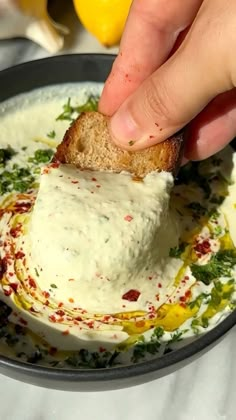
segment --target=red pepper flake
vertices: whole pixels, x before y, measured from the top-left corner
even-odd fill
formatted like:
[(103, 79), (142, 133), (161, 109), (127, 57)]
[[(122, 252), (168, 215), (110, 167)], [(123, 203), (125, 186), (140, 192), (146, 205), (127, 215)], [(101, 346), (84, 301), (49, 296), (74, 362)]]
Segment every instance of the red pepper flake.
[(50, 163), (49, 167), (52, 168), (59, 168), (60, 164), (61, 163), (57, 161), (55, 162)]
[(124, 218), (125, 221), (131, 222), (133, 219), (134, 218), (130, 215), (126, 215)]
[(94, 326), (94, 321), (88, 321), (90, 322), (86, 322), (86, 324), (91, 330)]
[(157, 295), (155, 296), (157, 301), (159, 301), (160, 297), (159, 299), (159, 294), (155, 294)]
[(186, 297), (184, 296), (182, 296), (178, 299), (182, 302), (186, 302)]
[(50, 297), (50, 293), (47, 291), (43, 291), (42, 293), (43, 295), (46, 299)]
[(10, 277), (13, 277), (14, 275), (14, 273), (12, 272), (10, 272), (8, 273)]
[(185, 297), (188, 298), (192, 297), (191, 296), (191, 290), (187, 290), (185, 293)]
[(10, 296), (11, 295), (13, 290), (8, 286), (4, 286), (6, 287), (3, 287), (4, 295), (6, 296)]
[(31, 207), (31, 203), (29, 202), (17, 202), (15, 205), (15, 209), (19, 214), (24, 213), (28, 211)]
[(58, 306), (59, 308), (63, 306), (63, 302), (59, 302)]
[(49, 302), (50, 303), (47, 299), (44, 304), (45, 306), (49, 306)]
[(158, 128), (159, 126), (159, 124), (155, 122), (155, 124)]
[(20, 251), (19, 251), (15, 254), (15, 258), (17, 259), (21, 259), (25, 257), (25, 256), (24, 252)]
[(65, 314), (66, 313), (62, 310), (58, 310), (57, 309), (56, 314), (60, 316), (64, 316)]
[(77, 321), (82, 321), (82, 318), (79, 316), (78, 316), (74, 319)]
[(78, 184), (79, 182), (80, 181), (72, 180), (71, 183), (74, 184)]
[(43, 174), (48, 174), (49, 172), (49, 168), (43, 168), (42, 173)]
[(49, 318), (50, 321), (54, 323), (57, 321), (55, 315), (50, 315)]
[(180, 303), (180, 305), (182, 308), (186, 308), (186, 304), (184, 303)]
[(154, 137), (154, 135), (149, 135), (149, 139), (153, 139)]
[(15, 293), (17, 292), (18, 284), (16, 283), (9, 283), (10, 286)]
[(162, 284), (160, 283), (158, 283), (158, 288), (162, 288)]
[(30, 287), (36, 289), (37, 286), (36, 285), (35, 280), (31, 277), (29, 275), (28, 280), (28, 282)]
[(73, 298), (69, 298), (68, 300), (70, 303), (74, 303), (74, 299)]
[(16, 238), (20, 236), (21, 232), (22, 225), (21, 224), (17, 225), (15, 228), (11, 228), (10, 231), (10, 235), (14, 238)]
[(148, 279), (151, 280), (153, 279), (153, 276), (149, 276)]
[(69, 335), (69, 333), (70, 333), (68, 329), (64, 331), (63, 330), (62, 335), (67, 336), (65, 335)]
[(98, 184), (97, 183), (96, 187), (99, 188), (102, 186)]
[(127, 300), (131, 302), (132, 301), (137, 301), (141, 293), (137, 290), (133, 289), (130, 289), (129, 291), (125, 293), (122, 297), (122, 299)]
[(196, 244), (194, 248), (195, 252), (201, 255), (205, 255), (209, 253), (210, 251), (211, 253), (211, 245), (209, 241), (210, 240), (204, 240), (203, 242), (199, 243)]
[(99, 347), (99, 352), (101, 353), (106, 352), (106, 348), (102, 347)]
[(27, 321), (22, 318), (19, 318), (20, 323), (26, 326), (28, 324)]
[(189, 280), (189, 276), (186, 275), (184, 278), (185, 280)]
[(0, 259), (0, 280), (2, 279), (7, 270), (7, 258), (5, 257), (2, 259)]
[(91, 180), (95, 182), (97, 182), (97, 179), (93, 177)]
[(38, 313), (40, 311), (35, 310), (33, 306), (30, 308), (30, 311), (33, 313)]
[(69, 281), (75, 281), (75, 279), (71, 278), (69, 279), (67, 280)]

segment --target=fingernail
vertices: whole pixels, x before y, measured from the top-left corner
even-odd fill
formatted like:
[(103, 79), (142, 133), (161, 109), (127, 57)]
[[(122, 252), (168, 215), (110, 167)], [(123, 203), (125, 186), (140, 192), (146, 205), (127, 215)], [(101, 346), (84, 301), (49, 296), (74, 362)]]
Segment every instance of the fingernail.
[(127, 147), (131, 142), (139, 142), (142, 140), (143, 136), (140, 129), (130, 113), (124, 109), (121, 108), (110, 120), (110, 128), (113, 139), (115, 143), (119, 146), (123, 146)]

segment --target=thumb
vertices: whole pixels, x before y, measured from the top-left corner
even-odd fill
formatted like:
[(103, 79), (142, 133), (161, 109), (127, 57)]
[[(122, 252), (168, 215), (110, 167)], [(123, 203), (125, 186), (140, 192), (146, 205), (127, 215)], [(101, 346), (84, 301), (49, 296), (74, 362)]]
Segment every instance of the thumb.
[(168, 138), (184, 126), (191, 120), (217, 95), (233, 88), (232, 80), (225, 65), (224, 49), (220, 45), (217, 51), (215, 40), (215, 35), (205, 28), (200, 28), (204, 35), (204, 39), (199, 39), (199, 25), (191, 30), (191, 32), (175, 54), (153, 74), (141, 84), (139, 88), (130, 96), (126, 100), (112, 117), (110, 121), (110, 127), (111, 135), (115, 143), (122, 148), (136, 150), (149, 147)]

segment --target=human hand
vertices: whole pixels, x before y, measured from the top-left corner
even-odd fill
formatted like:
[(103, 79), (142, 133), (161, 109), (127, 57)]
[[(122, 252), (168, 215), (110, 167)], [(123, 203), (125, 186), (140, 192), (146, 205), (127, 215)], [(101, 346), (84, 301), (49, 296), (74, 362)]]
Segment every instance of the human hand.
[(134, 0), (130, 12), (120, 46), (120, 51), (105, 85), (99, 105), (99, 109), (103, 114), (112, 115), (110, 129), (113, 139), (119, 146), (129, 150), (136, 150), (148, 147), (164, 140), (188, 124), (185, 157), (192, 160), (203, 159), (222, 149), (236, 134), (236, 62), (235, 57), (236, 33), (235, 28), (236, 0), (189, 0), (184, 2), (180, 0)]

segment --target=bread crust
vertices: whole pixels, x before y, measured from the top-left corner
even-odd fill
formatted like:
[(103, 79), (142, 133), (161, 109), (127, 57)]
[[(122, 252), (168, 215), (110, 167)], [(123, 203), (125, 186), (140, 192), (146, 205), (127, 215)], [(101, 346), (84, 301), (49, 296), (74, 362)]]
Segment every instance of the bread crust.
[(82, 169), (97, 170), (106, 170), (116, 172), (126, 171), (138, 177), (143, 177), (149, 173), (155, 171), (164, 171), (171, 172), (175, 175), (179, 168), (182, 157), (183, 147), (183, 134), (179, 133), (163, 142), (146, 149), (139, 151), (132, 151), (132, 146), (130, 146), (130, 151), (119, 149), (111, 140), (108, 128), (108, 118), (98, 112), (92, 111), (83, 113), (78, 117), (67, 131), (62, 142), (58, 147), (53, 160), (62, 163), (73, 164)]

